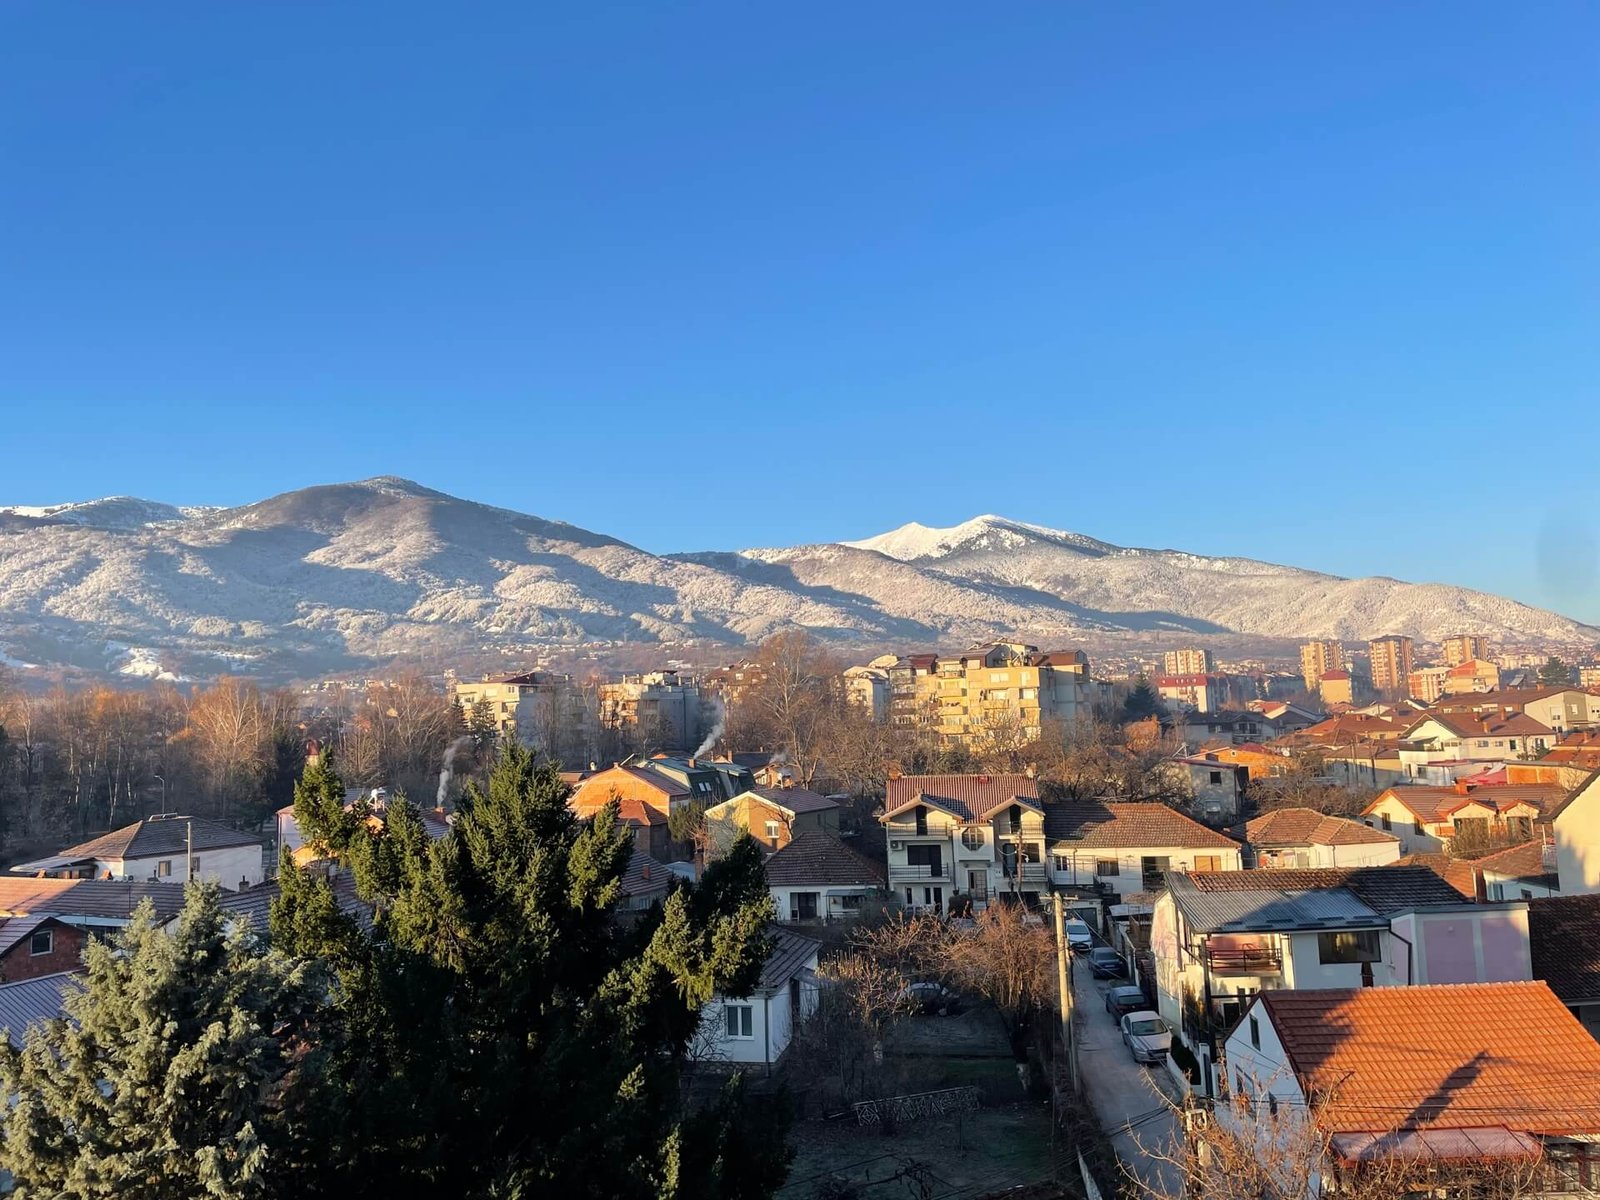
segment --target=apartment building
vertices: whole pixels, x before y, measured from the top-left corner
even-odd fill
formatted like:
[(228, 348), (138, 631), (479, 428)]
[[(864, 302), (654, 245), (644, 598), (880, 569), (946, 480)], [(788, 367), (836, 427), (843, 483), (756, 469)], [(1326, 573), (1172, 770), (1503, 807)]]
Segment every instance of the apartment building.
[(1341, 668), (1335, 668), (1323, 672), (1316, 685), (1316, 690), (1322, 703), (1330, 708), (1336, 705), (1350, 705), (1354, 702), (1353, 679), (1351, 673)]
[(1416, 669), (1409, 673), (1407, 680), (1407, 690), (1410, 697), (1428, 704), (1435, 702), (1445, 693), (1445, 683), (1452, 668), (1440, 666), (1431, 666)]
[(1330, 671), (1345, 669), (1346, 663), (1342, 645), (1337, 640), (1316, 640), (1305, 643), (1300, 647), (1301, 675), (1308, 692), (1316, 692), (1323, 676)]
[(695, 748), (702, 736), (702, 704), (701, 689), (696, 681), (672, 669), (624, 676), (620, 682), (602, 684), (599, 689), (599, 716), (602, 727), (609, 729), (641, 729), (664, 744)]
[(480, 704), (487, 703), (498, 733), (503, 736), (514, 736), (519, 729), (526, 735), (548, 721), (551, 707), (559, 702), (562, 695), (570, 693), (570, 675), (545, 672), (526, 672), (495, 677), (486, 675), (481, 681), (455, 683), (453, 698), (469, 717)]
[[(927, 676), (912, 674), (910, 698), (919, 715), (925, 709), (941, 742), (978, 747), (998, 741), (1031, 741), (1040, 737), (1045, 723), (1071, 724), (1087, 717), (1101, 690), (1091, 681), (1088, 657), (1081, 651), (1040, 652), (1036, 646), (1012, 642), (994, 642), (975, 646), (958, 654), (937, 656)], [(892, 713), (899, 693), (891, 693)]]
[(1380, 693), (1387, 693), (1407, 687), (1409, 677), (1414, 669), (1414, 643), (1412, 638), (1398, 635), (1389, 635), (1369, 641), (1369, 651), (1372, 687)]
[(1446, 667), (1454, 667), (1468, 661), (1483, 659), (1488, 656), (1488, 643), (1486, 638), (1478, 635), (1461, 634), (1445, 638), (1441, 644)]
[(1187, 647), (1163, 652), (1163, 675), (1170, 676), (1210, 675), (1216, 671), (1213, 651), (1196, 647)]
[(1494, 691), (1500, 687), (1500, 671), (1495, 663), (1480, 659), (1471, 659), (1448, 668), (1443, 685), (1443, 695), (1459, 695)]
[(931, 654), (918, 654), (900, 657), (886, 669), (889, 689), (889, 720), (894, 727), (909, 729), (935, 726), (938, 722), (939, 679), (937, 674), (938, 656)]
[(1226, 691), (1222, 677), (1210, 674), (1162, 675), (1155, 680), (1156, 692), (1164, 702), (1175, 704), (1199, 713), (1212, 713), (1222, 708)]

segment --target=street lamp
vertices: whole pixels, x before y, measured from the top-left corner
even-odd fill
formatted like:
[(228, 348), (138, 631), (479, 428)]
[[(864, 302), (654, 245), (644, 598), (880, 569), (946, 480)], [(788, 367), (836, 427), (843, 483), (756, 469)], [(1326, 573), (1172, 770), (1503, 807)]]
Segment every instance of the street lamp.
[(162, 799), (161, 806), (161, 814), (165, 815), (167, 806), (166, 801), (167, 786), (166, 781), (163, 775), (153, 773), (152, 778), (161, 782), (161, 795)]

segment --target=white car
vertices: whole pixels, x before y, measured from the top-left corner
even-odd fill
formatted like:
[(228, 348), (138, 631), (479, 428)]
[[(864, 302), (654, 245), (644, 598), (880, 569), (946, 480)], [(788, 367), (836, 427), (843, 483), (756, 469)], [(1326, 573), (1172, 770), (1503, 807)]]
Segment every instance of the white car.
[(1161, 1016), (1153, 1011), (1143, 1010), (1130, 1013), (1122, 1017), (1119, 1024), (1123, 1041), (1129, 1048), (1136, 1062), (1148, 1064), (1158, 1063), (1166, 1058), (1170, 1050), (1171, 1034), (1170, 1028)]
[(1093, 935), (1088, 925), (1080, 919), (1066, 919), (1063, 924), (1064, 932), (1069, 948), (1074, 952), (1083, 953), (1091, 949), (1093, 945)]

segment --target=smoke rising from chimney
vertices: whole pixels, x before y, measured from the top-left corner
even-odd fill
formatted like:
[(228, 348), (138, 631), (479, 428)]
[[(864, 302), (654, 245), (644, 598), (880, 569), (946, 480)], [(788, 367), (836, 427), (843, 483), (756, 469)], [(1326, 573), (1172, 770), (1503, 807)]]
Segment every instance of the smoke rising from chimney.
[(436, 796), (436, 808), (443, 810), (450, 783), (453, 777), (453, 763), (456, 755), (463, 744), (470, 744), (473, 739), (469, 736), (462, 736), (451, 742), (444, 752)]
[(726, 707), (720, 697), (713, 697), (716, 715), (711, 729), (698, 747), (694, 751), (692, 757), (697, 758), (711, 752), (717, 740), (722, 736), (726, 726)]

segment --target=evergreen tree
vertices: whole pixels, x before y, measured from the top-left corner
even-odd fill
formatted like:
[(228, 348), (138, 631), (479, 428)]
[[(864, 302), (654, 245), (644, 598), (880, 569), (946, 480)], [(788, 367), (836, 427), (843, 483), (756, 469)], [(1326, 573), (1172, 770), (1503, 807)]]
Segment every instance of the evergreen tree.
[(498, 727), (492, 702), (485, 697), (480, 697), (472, 706), (466, 718), (466, 733), (473, 738), (476, 747), (480, 752), (492, 747), (496, 742), (498, 735)]
[(1145, 720), (1159, 712), (1161, 707), (1159, 697), (1151, 685), (1147, 676), (1141, 674), (1124, 702), (1122, 715), (1125, 722), (1133, 722)]
[(771, 1195), (787, 1167), (780, 1118), (766, 1105), (732, 1091), (720, 1103), (689, 1113), (680, 1099), (679, 1070), (713, 993), (746, 994), (753, 988), (766, 956), (765, 925), (773, 913), (757, 847), (746, 838), (696, 886), (677, 888), (646, 921), (628, 928), (613, 920), (633, 842), (612, 805), (585, 824), (572, 817), (557, 770), (514, 742), (506, 746), (484, 792), (469, 785), (449, 835), (432, 841), (411, 805), (391, 802), (379, 833), (326, 802), (334, 790), (326, 770), (308, 773), (295, 810), (308, 837), (336, 849), (377, 911), (370, 931), (339, 915), (325, 880), (287, 877), (271, 921), (275, 945), (293, 953), (325, 957), (338, 971), (337, 1001), (318, 1030), (322, 1072), (339, 1090), (322, 1125), (330, 1140), (321, 1158), (336, 1167), (312, 1192), (345, 1196), (416, 1194), (425, 1187), (450, 1196), (699, 1197), (728, 1200)]
[(1537, 677), (1540, 684), (1547, 687), (1565, 687), (1571, 685), (1572, 675), (1570, 667), (1557, 656), (1550, 656), (1544, 665), (1539, 668)]
[(0, 1158), (15, 1177), (19, 1196), (117, 1197), (121, 1200), (186, 1200), (199, 1196), (230, 1200), (290, 1193), (307, 1164), (292, 1130), (297, 1094), (316, 1085), (297, 1068), (301, 1038), (325, 991), (317, 968), (262, 949), (247, 927), (228, 934), (215, 884), (192, 884), (175, 933), (161, 930), (146, 900), (115, 944), (90, 943), (84, 985), (65, 1000), (69, 1020), (55, 1019), (33, 1030), (20, 1051), (0, 1036), (0, 1088), (17, 1099), (0, 1118)]

